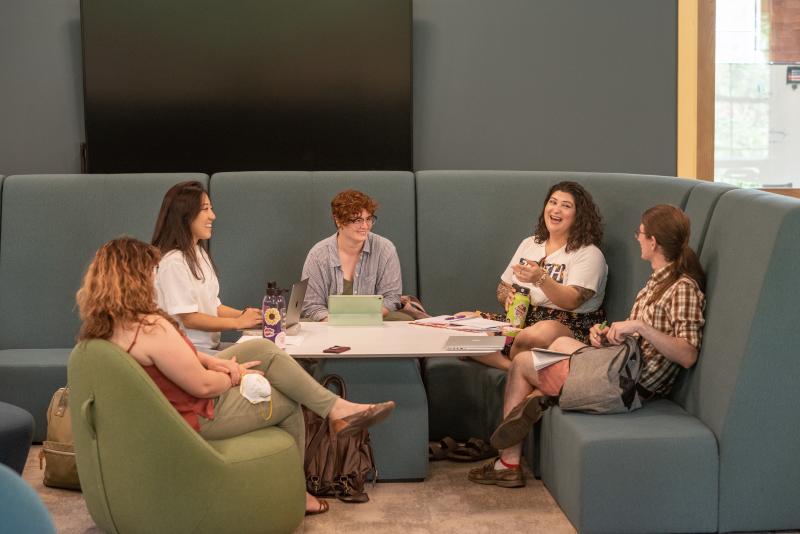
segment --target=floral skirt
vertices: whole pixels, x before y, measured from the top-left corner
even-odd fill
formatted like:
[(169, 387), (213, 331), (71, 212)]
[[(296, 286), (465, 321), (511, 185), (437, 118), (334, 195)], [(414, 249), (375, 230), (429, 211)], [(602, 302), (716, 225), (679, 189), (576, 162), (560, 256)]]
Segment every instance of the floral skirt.
[(595, 324), (599, 324), (606, 320), (605, 310), (601, 308), (593, 312), (579, 313), (538, 306), (531, 306), (528, 311), (525, 322), (526, 327), (541, 321), (550, 320), (558, 321), (570, 329), (574, 338), (582, 343), (589, 344), (588, 337), (590, 328)]
[[(550, 320), (555, 320), (565, 325), (571, 332), (574, 338), (583, 343), (589, 344), (588, 336), (590, 328), (594, 325), (603, 323), (606, 319), (606, 315), (605, 311), (602, 307), (594, 312), (578, 313), (556, 309), (537, 306), (531, 306), (526, 317), (525, 326), (531, 326), (539, 321)], [(481, 316), (485, 318), (500, 321), (507, 321), (505, 314), (480, 312)]]

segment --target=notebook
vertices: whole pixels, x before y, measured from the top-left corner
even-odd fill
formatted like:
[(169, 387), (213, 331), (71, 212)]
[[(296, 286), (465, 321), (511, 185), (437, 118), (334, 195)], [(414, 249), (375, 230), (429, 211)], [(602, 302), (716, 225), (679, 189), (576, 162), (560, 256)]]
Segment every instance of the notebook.
[(328, 299), (329, 324), (335, 326), (370, 326), (383, 325), (383, 295), (331, 295)]
[(308, 278), (293, 284), (287, 305), (286, 320), (286, 331), (287, 335), (296, 335), (300, 329), (300, 317), (305, 295), (308, 285)]
[(535, 348), (530, 350), (533, 354), (534, 366), (537, 371), (565, 359), (570, 358), (570, 354), (563, 353), (541, 348)]
[(448, 351), (471, 352), (488, 353), (502, 349), (505, 344), (505, 336), (450, 336), (447, 340), (444, 347)]

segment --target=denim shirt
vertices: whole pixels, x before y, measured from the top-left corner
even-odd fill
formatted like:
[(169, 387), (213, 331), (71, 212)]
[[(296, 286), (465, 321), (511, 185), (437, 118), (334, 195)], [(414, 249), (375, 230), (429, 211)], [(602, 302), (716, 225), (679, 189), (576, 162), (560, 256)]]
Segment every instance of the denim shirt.
[[(392, 242), (370, 231), (355, 268), (353, 284), (353, 295), (383, 295), (383, 307), (391, 311), (399, 309), (402, 289), (402, 279), (399, 258)], [(337, 238), (338, 232), (314, 245), (308, 254), (303, 267), (302, 278), (308, 278), (309, 282), (303, 306), (302, 316), (319, 322), (328, 316), (327, 301), (329, 295), (343, 293), (344, 278), (338, 251)]]

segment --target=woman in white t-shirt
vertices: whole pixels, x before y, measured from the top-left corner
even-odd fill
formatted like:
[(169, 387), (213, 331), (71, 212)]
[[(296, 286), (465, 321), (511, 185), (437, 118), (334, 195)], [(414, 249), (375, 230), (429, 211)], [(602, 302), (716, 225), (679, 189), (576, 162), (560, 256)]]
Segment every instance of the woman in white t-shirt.
[(186, 181), (175, 185), (165, 194), (152, 239), (152, 244), (161, 250), (162, 258), (159, 263), (156, 279), (157, 298), (159, 307), (175, 318), (195, 346), (204, 351), (217, 350), (220, 344), (220, 331), (252, 328), (260, 326), (260, 310), (253, 308), (240, 310), (223, 305), (219, 298), (219, 285), (215, 266), (209, 254), (207, 241), (211, 236), (213, 222), (216, 218), (208, 195), (200, 182)]
[(604, 256), (598, 247), (602, 238), (602, 220), (598, 209), (589, 193), (580, 184), (566, 181), (552, 186), (547, 195), (534, 235), (524, 239), (512, 257), (497, 288), (497, 299), (507, 310), (515, 293), (514, 285), (530, 288), (531, 303), (526, 319), (526, 328), (517, 334), (510, 349), (473, 359), (491, 366), (507, 370), (515, 356), (534, 347), (547, 347), (558, 337), (569, 336), (585, 342), (591, 327), (604, 321), (606, 317), (602, 306), (608, 269)]

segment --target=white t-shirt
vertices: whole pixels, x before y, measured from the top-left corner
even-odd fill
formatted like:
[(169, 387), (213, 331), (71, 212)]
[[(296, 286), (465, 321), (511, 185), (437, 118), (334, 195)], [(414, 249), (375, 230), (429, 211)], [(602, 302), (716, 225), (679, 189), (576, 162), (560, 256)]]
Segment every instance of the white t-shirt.
[(177, 314), (198, 312), (217, 317), (217, 309), (221, 304), (219, 297), (219, 283), (205, 251), (198, 246), (196, 250), (199, 265), (203, 279), (199, 280), (194, 277), (182, 252), (173, 250), (164, 255), (160, 261), (156, 278), (156, 289), (159, 307), (175, 318), (180, 324), (193, 344), (199, 349), (217, 349), (220, 341), (220, 332), (209, 332), (189, 329), (184, 326)]
[[(553, 280), (565, 285), (582, 287), (594, 291), (594, 295), (573, 312), (584, 313), (596, 311), (603, 303), (607, 274), (607, 266), (602, 252), (595, 245), (588, 245), (567, 254), (564, 246), (546, 258), (544, 268)], [(539, 262), (545, 255), (545, 243), (536, 243), (532, 235), (522, 241), (502, 275), (501, 280), (509, 284), (517, 284), (531, 289), (531, 304), (556, 309), (562, 309), (551, 302), (540, 288), (535, 287), (530, 283), (521, 283), (513, 273), (511, 266), (519, 264), (520, 257)]]

